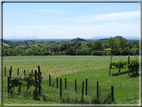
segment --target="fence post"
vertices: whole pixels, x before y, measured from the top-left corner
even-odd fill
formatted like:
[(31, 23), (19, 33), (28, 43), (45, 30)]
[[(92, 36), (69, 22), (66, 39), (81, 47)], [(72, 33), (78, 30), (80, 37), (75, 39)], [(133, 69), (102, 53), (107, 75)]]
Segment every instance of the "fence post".
[(41, 95), (41, 73), (40, 71), (38, 75), (39, 83), (39, 95)]
[(51, 75), (49, 75), (49, 86), (51, 86)]
[[(38, 66), (38, 72), (42, 74), (40, 70), (40, 66)], [(42, 84), (42, 79), (40, 80), (41, 82)], [(41, 78), (41, 75), (40, 76)]]
[(37, 70), (35, 70), (35, 97), (37, 100)]
[(114, 100), (114, 90), (113, 86), (111, 86), (112, 98), (112, 103)]
[(33, 73), (33, 70), (30, 71)]
[(12, 73), (12, 66), (10, 66), (10, 69)]
[(6, 67), (4, 67), (5, 77), (6, 75)]
[(99, 97), (99, 81), (97, 81), (97, 97)]
[(84, 81), (82, 81), (82, 93), (81, 100), (83, 103), (84, 98), (83, 100), (84, 88)]
[(10, 93), (10, 77), (8, 77), (8, 93)]
[(56, 86), (58, 89), (58, 78), (56, 78)]
[(9, 76), (11, 79), (12, 72), (13, 71), (9, 70)]
[(77, 88), (76, 79), (75, 80), (75, 92), (77, 92)]
[(66, 83), (67, 79), (65, 77), (65, 91), (67, 88), (67, 84)]
[(111, 55), (111, 58), (109, 70), (109, 75), (112, 75), (110, 74), (111, 68), (111, 64), (113, 55), (112, 57)]
[(85, 95), (87, 95), (87, 80), (86, 78), (86, 82), (85, 91)]
[(62, 98), (62, 78), (60, 78), (60, 98)]
[(19, 68), (17, 68), (17, 75), (19, 75)]
[(40, 72), (40, 66), (38, 66), (38, 72)]

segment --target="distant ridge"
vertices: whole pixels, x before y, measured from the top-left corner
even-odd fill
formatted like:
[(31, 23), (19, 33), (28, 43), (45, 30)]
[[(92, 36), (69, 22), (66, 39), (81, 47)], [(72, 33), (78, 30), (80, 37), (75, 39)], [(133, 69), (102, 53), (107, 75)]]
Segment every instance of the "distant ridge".
[[(42, 41), (63, 41), (61, 40), (66, 41), (70, 41), (71, 40), (77, 42), (82, 41), (86, 42), (84, 41), (90, 40), (94, 40), (107, 39), (113, 37), (118, 37), (116, 36), (98, 36), (90, 38), (85, 39), (77, 37), (76, 39), (68, 39), (64, 38), (60, 39), (54, 39), (50, 38), (46, 39), (40, 38), (36, 36), (29, 37), (31, 36), (23, 37), (12, 36), (10, 37), (3, 37), (4, 40), (7, 40), (16, 41), (14, 40), (19, 41), (29, 40)], [(128, 40), (139, 40), (139, 37), (135, 36), (124, 36), (126, 37), (121, 36), (124, 38)]]
[(27, 40), (31, 40), (40, 39), (42, 39), (35, 36), (29, 37), (31, 36), (23, 37), (11, 36), (9, 37), (3, 37), (3, 39), (8, 40), (12, 40), (10, 39), (17, 40), (22, 40), (20, 39)]
[[(98, 36), (90, 38), (91, 39), (97, 40), (98, 39), (105, 39), (113, 37), (118, 37), (116, 36)], [(124, 36), (126, 37), (121, 36), (124, 38), (128, 40), (139, 40), (139, 37), (135, 36)], [(119, 35), (118, 34), (118, 36), (119, 36)]]

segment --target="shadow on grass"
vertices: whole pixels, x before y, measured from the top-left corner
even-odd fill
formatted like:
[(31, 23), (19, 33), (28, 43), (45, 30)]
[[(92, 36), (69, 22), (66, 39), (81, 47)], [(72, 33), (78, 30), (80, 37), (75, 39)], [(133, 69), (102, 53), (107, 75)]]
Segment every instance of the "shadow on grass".
[(130, 75), (130, 77), (134, 77), (141, 76), (141, 74), (134, 74)]
[[(117, 73), (113, 73), (112, 76), (117, 76), (128, 73), (128, 70), (123, 72), (118, 73), (117, 71)], [(130, 75), (129, 73), (130, 77), (134, 77), (141, 76), (142, 74), (132, 73), (130, 71)]]
[(117, 73), (119, 72), (115, 73), (112, 73), (112, 76), (116, 76), (128, 73), (128, 71), (124, 71), (124, 72)]

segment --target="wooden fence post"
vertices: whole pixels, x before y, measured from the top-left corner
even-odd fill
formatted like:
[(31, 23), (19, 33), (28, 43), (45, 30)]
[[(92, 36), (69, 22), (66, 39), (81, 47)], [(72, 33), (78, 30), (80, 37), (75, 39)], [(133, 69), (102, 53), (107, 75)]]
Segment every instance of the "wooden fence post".
[(58, 78), (56, 78), (56, 86), (58, 89)]
[(19, 75), (19, 68), (17, 68), (17, 75)]
[(4, 72), (6, 77), (6, 67), (4, 67)]
[(81, 100), (83, 103), (83, 99), (84, 91), (84, 81), (82, 81), (82, 93)]
[(75, 80), (75, 92), (77, 92), (77, 88), (76, 79)]
[(38, 66), (38, 72), (40, 72), (40, 66)]
[(67, 84), (66, 83), (67, 79), (65, 77), (65, 91), (67, 88)]
[(49, 75), (49, 86), (51, 86), (51, 75)]
[[(40, 66), (38, 66), (38, 72), (41, 73), (40, 76), (41, 78), (42, 74), (40, 70)], [(42, 79), (40, 80), (41, 82), (42, 84)]]
[(85, 91), (85, 95), (87, 95), (87, 80), (86, 78), (86, 82)]
[(10, 66), (10, 69), (12, 73), (12, 66)]
[(33, 73), (33, 70), (30, 71)]
[(60, 78), (60, 98), (62, 98), (62, 78)]
[(40, 71), (38, 75), (39, 85), (39, 95), (41, 95), (41, 73)]
[(9, 76), (11, 79), (12, 72), (13, 71), (9, 70)]
[(111, 86), (112, 98), (112, 103), (114, 100), (114, 90), (113, 86)]
[(111, 64), (113, 55), (112, 57), (111, 55), (111, 58), (109, 70), (109, 75), (112, 75), (110, 74), (111, 68)]
[(99, 97), (99, 81), (97, 81), (97, 97)]
[(10, 93), (10, 77), (8, 77), (8, 93)]
[(37, 70), (35, 70), (35, 97), (37, 100)]

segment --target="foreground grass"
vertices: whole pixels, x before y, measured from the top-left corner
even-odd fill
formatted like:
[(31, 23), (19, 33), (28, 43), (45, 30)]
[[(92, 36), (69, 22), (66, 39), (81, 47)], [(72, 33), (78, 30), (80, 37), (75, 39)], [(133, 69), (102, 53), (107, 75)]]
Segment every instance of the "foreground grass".
[[(101, 88), (102, 92), (105, 92), (105, 94), (109, 93), (111, 85), (112, 86), (114, 86), (114, 94), (115, 102), (112, 103), (115, 104), (138, 104), (139, 96), (139, 77), (128, 78), (128, 74), (126, 74), (115, 76), (110, 76), (108, 75), (109, 71), (108, 69), (110, 58), (110, 56), (37, 56), (28, 56), (30, 57), (25, 56), (21, 57), (17, 57), (4, 57), (3, 60), (3, 65), (7, 67), (8, 69), (11, 65), (13, 67), (13, 71), (14, 73), (14, 70), (16, 75), (16, 70), (18, 66), (21, 70), (25, 69), (30, 71), (31, 69), (32, 68), (37, 69), (37, 65), (40, 65), (42, 74), (43, 74), (44, 79), (42, 85), (43, 92), (42, 90), (42, 92), (44, 96), (40, 97), (40, 101), (38, 101), (32, 100), (32, 94), (26, 97), (20, 96), (14, 97), (16, 98), (9, 99), (7, 95), (7, 77), (4, 76), (3, 81), (3, 88), (4, 104), (54, 104), (65, 103), (65, 101), (69, 101), (68, 102), (68, 103), (75, 102), (75, 96), (77, 99), (77, 104), (80, 100), (81, 96), (81, 82), (85, 80), (87, 77), (88, 81), (88, 96), (84, 96), (86, 103), (90, 103), (92, 99), (92, 96), (96, 94), (96, 82), (99, 81), (99, 85)], [(64, 87), (64, 78), (67, 78), (67, 90), (63, 90), (63, 97), (64, 101), (60, 101), (59, 94), (59, 89), (55, 89), (55, 77), (58, 77), (63, 79), (63, 89)], [(52, 79), (52, 86), (54, 87), (49, 87), (48, 84), (48, 76), (50, 73), (53, 78)], [(77, 79), (77, 84), (78, 94), (74, 93), (74, 80)], [(113, 57), (113, 61), (123, 58), (123, 59), (128, 58), (125, 56), (117, 56)], [(110, 73), (114, 73), (118, 70), (113, 69)], [(124, 71), (126, 70), (125, 68)], [(70, 97), (70, 102), (69, 100)]]
[[(83, 80), (84, 82), (87, 77), (88, 81), (88, 95), (86, 96), (84, 96), (84, 98), (86, 102), (84, 103), (91, 103), (93, 96), (96, 95), (96, 82), (99, 81), (99, 85), (100, 87), (101, 93), (105, 93), (103, 97), (109, 93), (111, 88), (109, 87), (114, 86), (114, 94), (115, 102), (112, 103), (115, 104), (138, 104), (139, 96), (139, 77), (131, 78), (128, 77), (128, 74), (125, 74), (117, 76), (109, 76), (108, 73), (108, 69), (105, 70), (92, 71), (88, 72), (78, 73), (70, 75), (61, 76), (60, 78), (62, 78), (63, 82), (63, 92), (62, 90), (63, 96), (62, 94), (64, 101), (60, 101), (59, 89), (60, 88), (56, 89), (56, 83), (54, 78), (50, 81), (52, 81), (52, 86), (49, 87), (48, 80), (44, 80), (42, 84), (42, 89), (43, 96), (41, 97), (40, 98), (41, 101), (35, 101), (31, 99), (33, 99), (32, 94), (27, 96), (27, 95), (23, 98), (24, 94), (23, 96), (17, 96), (11, 99), (8, 98), (7, 93), (7, 89), (5, 85), (4, 88), (4, 104), (47, 104), (51, 104), (68, 103), (66, 102), (67, 100), (69, 104), (70, 103), (74, 102), (75, 103), (80, 103), (81, 97), (81, 84)], [(77, 95), (74, 91), (74, 82), (75, 78), (77, 81)], [(67, 78), (67, 90), (64, 89), (64, 78)], [(4, 84), (6, 84), (6, 77), (4, 77)], [(77, 102), (75, 102), (75, 98), (77, 98)]]

